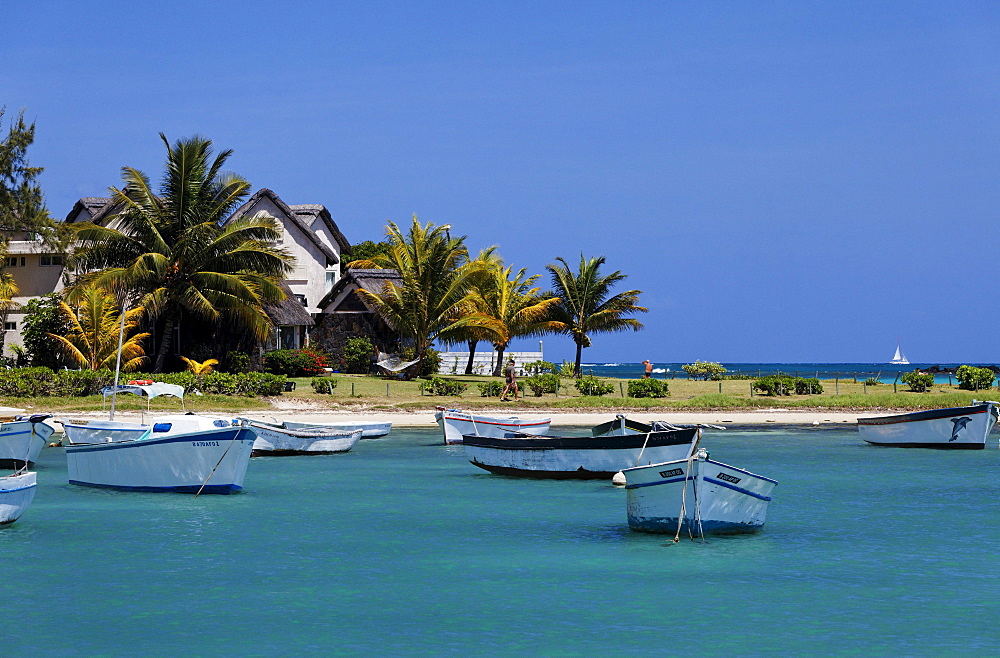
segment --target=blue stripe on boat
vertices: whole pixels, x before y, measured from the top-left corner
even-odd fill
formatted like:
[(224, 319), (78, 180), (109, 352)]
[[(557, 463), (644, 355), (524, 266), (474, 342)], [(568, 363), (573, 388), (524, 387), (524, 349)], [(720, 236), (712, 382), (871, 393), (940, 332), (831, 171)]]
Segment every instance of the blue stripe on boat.
[(729, 483), (709, 477), (702, 478), (707, 482), (724, 487), (749, 496), (765, 501), (772, 501), (771, 497), (761, 495), (750, 491), (740, 487), (735, 486)]
[[(129, 448), (178, 442), (189, 442), (218, 441), (227, 442), (235, 439), (241, 442), (253, 442), (257, 437), (252, 431), (245, 428), (234, 428), (230, 430), (221, 430), (217, 433), (206, 435), (189, 434), (155, 439), (138, 439), (134, 441), (127, 441), (110, 443), (80, 444), (71, 445), (66, 447), (67, 453), (72, 453)], [(234, 432), (238, 434), (242, 433), (243, 437), (233, 436)]]
[[(73, 480), (69, 480), (70, 484), (99, 488), (127, 491), (142, 492), (166, 492), (189, 493), (196, 493), (201, 489), (201, 485), (187, 485), (167, 487), (139, 486), (130, 486), (99, 484)], [(242, 486), (231, 484), (213, 485), (209, 484), (204, 486), (201, 493), (228, 494), (237, 492), (242, 489)]]
[(11, 493), (33, 488), (37, 486), (37, 482), (36, 484), (32, 484), (27, 486), (21, 487), (14, 489), (8, 489), (0, 490), (0, 496), (7, 493)]

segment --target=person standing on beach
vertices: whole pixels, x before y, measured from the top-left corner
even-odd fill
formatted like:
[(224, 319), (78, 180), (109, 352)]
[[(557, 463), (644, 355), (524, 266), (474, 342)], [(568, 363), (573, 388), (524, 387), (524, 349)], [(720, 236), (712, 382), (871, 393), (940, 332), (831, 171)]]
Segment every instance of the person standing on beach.
[(513, 389), (514, 401), (518, 401), (518, 387), (516, 379), (516, 370), (514, 358), (511, 357), (505, 370), (505, 377), (506, 385), (500, 397), (501, 401), (508, 401), (506, 396), (509, 390)]
[(651, 362), (649, 360), (645, 360), (642, 362), (645, 367), (645, 371), (643, 377), (644, 378), (651, 378), (652, 370), (653, 367)]

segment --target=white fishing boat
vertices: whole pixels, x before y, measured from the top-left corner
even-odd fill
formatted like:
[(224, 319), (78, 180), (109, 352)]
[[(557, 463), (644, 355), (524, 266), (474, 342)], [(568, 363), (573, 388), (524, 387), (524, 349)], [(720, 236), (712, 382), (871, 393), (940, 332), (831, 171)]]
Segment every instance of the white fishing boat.
[(70, 419), (58, 421), (63, 425), (64, 435), (63, 445), (80, 444), (105, 443), (123, 441), (132, 441), (142, 438), (149, 431), (151, 426), (145, 423), (84, 419)]
[(256, 436), (253, 446), (252, 456), (267, 455), (276, 455), (327, 454), (349, 452), (362, 437), (362, 429), (343, 430), (322, 425), (314, 425), (303, 427), (290, 428), (284, 423), (273, 423), (243, 418), (244, 423), (253, 430)]
[(103, 442), (77, 443), (78, 437), (66, 448), (69, 483), (78, 485), (136, 491), (207, 493), (232, 493), (241, 490), (256, 437), (252, 429), (229, 419), (195, 415), (190, 413), (158, 416), (151, 419), (142, 437), (122, 440), (120, 435), (113, 435)]
[(550, 430), (551, 418), (520, 418), (516, 416), (494, 416), (475, 414), (456, 409), (449, 409), (438, 406), (434, 418), (442, 430), (445, 444), (455, 444), (462, 443), (464, 434), (501, 438), (513, 432), (529, 434), (544, 434)]
[(35, 414), (27, 416), (18, 414), (10, 415), (4, 412), (19, 412), (24, 410), (8, 408), (0, 408), (0, 467), (7, 468), (19, 468), (35, 462), (41, 450), (46, 444), (55, 429), (44, 421), (52, 416), (49, 414)]
[(385, 437), (391, 430), (392, 422), (375, 422), (341, 421), (317, 423), (300, 422), (291, 420), (279, 421), (275, 418), (274, 423), (280, 423), (290, 429), (305, 429), (320, 426), (336, 430), (350, 432), (356, 429), (360, 429), (362, 433), (360, 438), (364, 439)]
[(912, 448), (963, 449), (968, 450), (983, 449), (990, 433), (1000, 416), (1000, 403), (973, 401), (972, 405), (964, 407), (939, 409), (876, 417), (857, 418), (859, 434), (863, 440), (873, 445)]
[(902, 353), (900, 344), (901, 343), (897, 342), (897, 347), (894, 355), (889, 363), (892, 364), (902, 365), (906, 365), (910, 363), (904, 354)]
[(777, 481), (710, 459), (707, 451), (699, 450), (689, 458), (623, 469), (626, 481), (628, 525), (633, 530), (658, 533), (676, 533), (675, 538), (684, 533), (694, 537), (702, 537), (706, 534), (736, 534), (757, 532), (763, 527), (773, 488), (777, 485)]
[(467, 457), (471, 463), (494, 474), (539, 478), (576, 479), (610, 478), (622, 469), (642, 464), (656, 463), (686, 458), (691, 450), (698, 427), (677, 426), (657, 421), (647, 426), (620, 417), (614, 421), (595, 427), (589, 436), (536, 436), (517, 432), (503, 438), (474, 435), (463, 435), (463, 446)]
[(35, 495), (36, 487), (36, 473), (23, 470), (8, 476), (0, 477), (0, 525), (6, 525), (15, 522), (31, 504)]

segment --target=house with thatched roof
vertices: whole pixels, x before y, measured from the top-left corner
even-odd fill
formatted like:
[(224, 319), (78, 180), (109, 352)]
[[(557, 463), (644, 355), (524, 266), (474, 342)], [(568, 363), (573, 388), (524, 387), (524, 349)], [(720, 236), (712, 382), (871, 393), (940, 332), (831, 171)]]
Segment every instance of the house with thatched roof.
[(312, 344), (333, 354), (340, 354), (347, 339), (354, 337), (368, 337), (376, 350), (388, 353), (396, 351), (399, 341), (398, 334), (382, 319), (377, 310), (365, 296), (357, 294), (360, 289), (379, 294), (389, 282), (402, 285), (402, 276), (395, 269), (361, 269), (347, 268), (342, 277), (320, 301), (321, 313), (315, 317), (315, 325), (310, 333)]

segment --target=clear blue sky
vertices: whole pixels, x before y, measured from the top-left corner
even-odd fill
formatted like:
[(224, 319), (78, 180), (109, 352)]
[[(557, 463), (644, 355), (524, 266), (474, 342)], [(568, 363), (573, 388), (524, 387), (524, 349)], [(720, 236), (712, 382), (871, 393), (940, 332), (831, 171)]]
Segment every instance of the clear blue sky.
[[(496, 243), (509, 263), (539, 274), (557, 256), (604, 255), (650, 309), (640, 333), (596, 335), (584, 361), (887, 361), (899, 336), (912, 362), (1000, 362), (997, 245), (1000, 190), (1000, 4), (993, 2), (281, 2), (3, 2), (5, 30), (0, 43), (0, 100), (10, 116), (23, 106), (38, 128), (31, 163), (45, 168), (42, 182), (52, 214), (63, 218), (80, 196), (102, 196), (127, 164), (159, 178), (164, 154), (158, 131), (172, 139), (200, 134), (235, 152), (229, 165), (258, 187), (270, 187), (288, 203), (324, 203), (351, 242), (382, 238), (386, 220), (450, 223), (474, 250)], [(548, 337), (547, 358), (573, 358), (571, 339)]]

